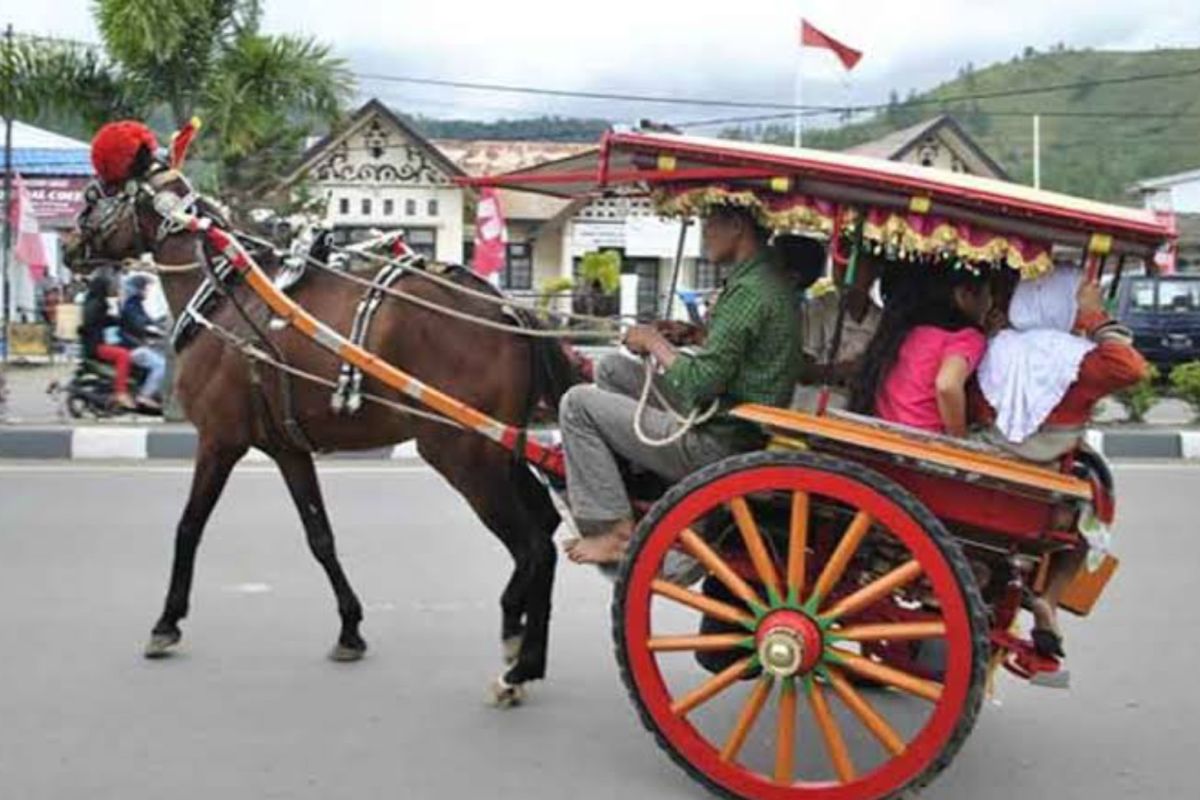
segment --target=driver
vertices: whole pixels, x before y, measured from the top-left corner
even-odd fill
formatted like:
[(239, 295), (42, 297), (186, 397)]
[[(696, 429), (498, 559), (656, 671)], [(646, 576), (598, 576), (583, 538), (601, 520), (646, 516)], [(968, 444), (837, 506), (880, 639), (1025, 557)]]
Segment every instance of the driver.
[[(637, 325), (628, 330), (623, 343), (633, 353), (651, 358), (656, 365), (655, 388), (676, 412), (686, 414), (716, 401), (721, 412), (743, 402), (786, 407), (799, 372), (799, 325), (788, 281), (766, 249), (767, 231), (748, 208), (729, 204), (712, 207), (703, 229), (704, 248), (710, 261), (728, 268), (729, 277), (712, 308), (703, 348), (690, 354), (675, 349), (653, 325)], [(657, 404), (642, 410), (642, 438), (633, 429), (643, 368), (621, 354), (611, 354), (597, 365), (597, 384), (576, 386), (565, 394), (559, 408), (570, 505), (583, 538), (567, 543), (567, 554), (574, 562), (602, 564), (621, 560), (633, 533), (632, 511), (618, 464), (618, 457), (671, 481), (730, 455), (762, 447), (765, 435), (753, 424), (719, 414), (663, 445), (650, 443), (679, 433), (678, 416)]]

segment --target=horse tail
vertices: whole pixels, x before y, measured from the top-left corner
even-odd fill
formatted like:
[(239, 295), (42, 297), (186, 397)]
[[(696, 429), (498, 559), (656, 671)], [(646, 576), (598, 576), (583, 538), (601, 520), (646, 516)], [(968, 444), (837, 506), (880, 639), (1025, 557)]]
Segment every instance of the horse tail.
[[(531, 388), (527, 418), (533, 414), (539, 402), (545, 404), (552, 414), (556, 414), (560, 400), (569, 388), (584, 381), (585, 377), (578, 361), (571, 356), (578, 355), (569, 344), (559, 339), (543, 337), (529, 337), (531, 361)], [(523, 323), (529, 328), (543, 329), (545, 325), (533, 315), (522, 313)]]

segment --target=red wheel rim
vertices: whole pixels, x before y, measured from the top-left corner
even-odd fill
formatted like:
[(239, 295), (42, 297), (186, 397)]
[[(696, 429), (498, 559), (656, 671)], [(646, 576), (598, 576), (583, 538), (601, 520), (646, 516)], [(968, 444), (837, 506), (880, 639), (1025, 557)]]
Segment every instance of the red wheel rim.
[[(907, 510), (880, 492), (854, 477), (803, 464), (774, 464), (730, 473), (690, 492), (665, 513), (642, 543), (628, 574), (623, 608), (624, 644), (629, 672), (642, 705), (660, 732), (683, 759), (715, 784), (736, 795), (763, 800), (809, 798), (824, 800), (863, 800), (887, 796), (918, 778), (950, 743), (966, 707), (972, 684), (974, 654), (970, 612), (953, 569), (935, 542)], [(824, 501), (833, 500), (870, 515), (871, 520), (907, 548), (910, 562), (915, 562), (941, 608), (942, 633), (947, 649), (943, 680), (923, 725), (915, 735), (904, 737), (903, 752), (893, 751), (868, 771), (856, 772), (846, 752), (836, 720), (830, 725), (830, 698), (848, 709), (843, 680), (831, 685), (829, 675), (845, 677), (848, 662), (822, 661), (825, 680), (812, 680), (813, 673), (778, 680), (795, 688), (794, 695), (807, 696), (810, 702), (805, 708), (825, 734), (831, 726), (835, 735), (823, 742), (839, 779), (808, 782), (791, 772), (790, 762), (776, 765), (776, 776), (745, 768), (737, 761), (733, 730), (723, 748), (695, 727), (686, 717), (694, 707), (681, 710), (691, 696), (674, 697), (662, 673), (656, 652), (652, 648), (651, 600), (665, 553), (680, 544), (682, 533), (708, 513), (754, 493), (795, 492)], [(779, 695), (780, 710), (794, 713), (797, 698), (763, 688), (761, 678), (732, 727), (736, 732), (747, 714), (753, 726), (769, 696)], [(764, 579), (760, 596), (773, 608), (802, 598), (778, 598)], [(792, 567), (774, 562), (780, 593), (791, 584)], [(839, 606), (845, 598), (829, 602), (828, 595), (806, 610), (821, 615)], [(768, 609), (759, 609), (755, 623), (747, 626), (745, 637), (755, 637)], [(698, 705), (737, 682), (736, 676)], [(921, 691), (929, 691), (930, 680), (918, 679)], [(780, 726), (778, 739), (794, 735)], [(701, 687), (722, 680), (720, 675), (708, 679)], [(825, 653), (841, 643), (826, 641)], [(722, 750), (733, 747), (733, 756), (722, 757)], [(840, 623), (846, 625), (852, 614), (846, 613)], [(736, 608), (753, 610), (751, 606), (739, 603)]]

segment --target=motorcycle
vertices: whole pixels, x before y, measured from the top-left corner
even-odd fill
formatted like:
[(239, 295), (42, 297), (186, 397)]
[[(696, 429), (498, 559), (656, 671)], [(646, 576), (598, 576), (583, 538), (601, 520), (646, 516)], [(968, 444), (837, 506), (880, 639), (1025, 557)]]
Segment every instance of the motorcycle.
[[(61, 394), (63, 407), (67, 415), (74, 419), (91, 418), (107, 418), (125, 415), (162, 416), (162, 408), (139, 405), (131, 410), (115, 403), (114, 392), (115, 367), (107, 362), (81, 357), (74, 372), (65, 384), (54, 382), (46, 389), (49, 395)], [(136, 391), (145, 379), (148, 371), (134, 364), (131, 368), (129, 380), (131, 392), (136, 395)], [(157, 338), (146, 344), (161, 351), (164, 347), (162, 338)]]

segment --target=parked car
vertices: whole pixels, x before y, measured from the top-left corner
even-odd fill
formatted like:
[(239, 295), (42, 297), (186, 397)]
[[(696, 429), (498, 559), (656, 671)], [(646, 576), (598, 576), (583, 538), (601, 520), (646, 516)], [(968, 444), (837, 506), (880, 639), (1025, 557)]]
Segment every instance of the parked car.
[(1136, 346), (1144, 356), (1164, 373), (1176, 364), (1200, 359), (1200, 274), (1195, 275), (1141, 276), (1123, 281), (1119, 286), (1116, 311), (1117, 318), (1133, 330)]

